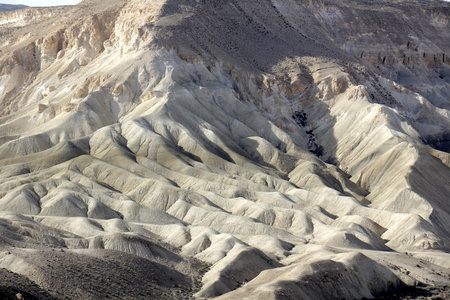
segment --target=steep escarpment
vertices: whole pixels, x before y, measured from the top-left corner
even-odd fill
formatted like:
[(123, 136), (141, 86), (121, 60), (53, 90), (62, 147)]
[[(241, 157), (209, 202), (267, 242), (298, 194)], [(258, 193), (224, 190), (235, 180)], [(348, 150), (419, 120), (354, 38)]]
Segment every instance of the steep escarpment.
[[(0, 4), (0, 23), (2, 27), (1, 30), (2, 35), (10, 35), (14, 28), (21, 27), (36, 21), (43, 21), (54, 16), (63, 11), (66, 7), (40, 8), (28, 8), (27, 6), (15, 5), (10, 5)], [(7, 6), (3, 9), (2, 8), (3, 6)], [(5, 9), (10, 8), (12, 9)]]
[[(62, 8), (51, 18), (18, 25), (0, 39), (3, 49), (0, 59), (0, 201), (2, 232), (0, 266), (33, 280), (53, 297), (119, 297), (128, 291), (138, 298), (170, 298), (176, 295), (238, 299), (250, 293), (254, 298), (275, 299), (300, 295), (306, 298), (368, 298), (406, 285), (448, 285), (448, 264), (450, 212), (448, 202), (449, 154), (437, 142), (446, 140), (450, 126), (447, 103), (449, 46), (447, 41), (449, 5), (439, 1), (420, 5), (412, 1), (379, 2), (279, 1), (272, 0), (244, 1), (102, 1), (90, 0), (70, 8)], [(51, 261), (57, 258), (72, 273), (56, 283), (60, 288), (68, 283), (74, 287), (63, 292), (52, 290)], [(131, 271), (126, 264), (102, 279), (100, 270), (123, 259), (136, 268), (122, 283), (120, 274)], [(138, 293), (147, 269), (162, 273), (159, 279), (147, 273), (149, 285)], [(91, 287), (76, 279), (80, 276), (93, 278)], [(105, 281), (113, 283), (111, 291), (99, 290)], [(0, 30), (9, 31), (12, 25), (0, 25)]]

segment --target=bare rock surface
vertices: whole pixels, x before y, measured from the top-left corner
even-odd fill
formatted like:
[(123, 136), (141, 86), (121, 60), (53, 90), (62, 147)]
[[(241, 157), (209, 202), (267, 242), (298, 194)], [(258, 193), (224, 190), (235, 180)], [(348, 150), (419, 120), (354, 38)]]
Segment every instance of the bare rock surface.
[[(0, 265), (2, 274), (17, 281), (17, 291), (51, 298), (96, 299), (102, 298), (163, 299), (213, 298), (226, 299), (356, 299), (390, 296), (398, 290), (419, 286), (444, 293), (450, 284), (450, 157), (448, 146), (450, 131), (450, 4), (442, 1), (343, 1), (213, 0), (209, 1), (147, 0), (84, 1), (74, 7), (32, 8), (0, 14)], [(35, 282), (30, 290), (20, 290), (21, 279)]]

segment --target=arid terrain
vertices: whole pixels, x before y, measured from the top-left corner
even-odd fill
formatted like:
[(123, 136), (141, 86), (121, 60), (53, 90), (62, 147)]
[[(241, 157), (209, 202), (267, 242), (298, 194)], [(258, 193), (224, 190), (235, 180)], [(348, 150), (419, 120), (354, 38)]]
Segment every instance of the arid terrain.
[(27, 8), (27, 6), (23, 5), (4, 4), (1, 4), (0, 2), (0, 12), (10, 11), (22, 9)]
[(245, 0), (86, 0), (73, 7), (26, 8), (0, 13), (0, 298), (49, 299), (369, 299), (448, 299), (450, 283), (450, 3), (438, 0), (423, 1), (405, 0)]

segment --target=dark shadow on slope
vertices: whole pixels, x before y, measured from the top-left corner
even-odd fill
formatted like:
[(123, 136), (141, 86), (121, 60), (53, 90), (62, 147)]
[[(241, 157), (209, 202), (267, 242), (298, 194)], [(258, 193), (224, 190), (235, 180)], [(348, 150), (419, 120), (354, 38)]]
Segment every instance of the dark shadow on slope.
[[(247, 69), (270, 72), (271, 68), (287, 57), (304, 56), (322, 57), (335, 60), (344, 59), (352, 62), (352, 56), (334, 46), (330, 40), (326, 39), (326, 35), (312, 15), (307, 9), (300, 10), (299, 20), (303, 20), (301, 25), (293, 24), (288, 20), (270, 0), (263, 0), (241, 1), (235, 0), (185, 1), (182, 6), (178, 0), (169, 0), (163, 7), (160, 19), (165, 21), (155, 22), (158, 34), (156, 44), (176, 48), (182, 56), (201, 56), (228, 62)], [(169, 22), (170, 18), (181, 14), (185, 17), (180, 20)], [(297, 3), (297, 8), (302, 5)]]
[[(301, 2), (291, 2), (285, 5), (275, 6), (271, 0), (239, 1), (235, 0), (185, 1), (181, 6), (179, 1), (169, 0), (163, 7), (160, 18), (154, 24), (157, 34), (155, 45), (176, 49), (182, 58), (191, 58), (200, 57), (204, 60), (212, 59), (228, 63), (255, 74), (276, 72), (282, 62), (289, 63), (277, 73), (278, 81), (286, 80), (285, 85), (287, 96), (298, 107), (298, 111), (293, 111), (293, 123), (298, 125), (308, 139), (307, 145), (300, 145), (322, 160), (337, 165), (335, 143), (329, 140), (327, 149), (316, 140), (316, 133), (307, 127), (308, 123), (314, 121), (312, 118), (300, 123), (295, 114), (302, 110), (302, 102), (308, 103), (308, 90), (305, 94), (295, 86), (295, 80), (286, 75), (293, 70), (300, 70), (305, 80), (309, 78), (312, 87), (313, 80), (308, 68), (301, 63), (301, 57), (316, 57), (332, 61), (345, 67), (357, 60), (351, 55), (335, 46), (319, 23), (308, 5)], [(314, 101), (315, 111), (320, 111), (320, 115), (313, 118), (332, 120), (326, 125), (328, 133), (332, 132), (335, 122), (330, 116), (328, 106), (321, 101)], [(273, 138), (270, 142), (280, 150), (285, 152), (286, 146), (280, 139)], [(286, 16), (285, 7), (289, 4), (296, 13)], [(292, 164), (281, 167), (284, 172), (292, 170), (296, 166)], [(240, 85), (246, 82), (237, 83), (237, 91), (245, 91)], [(334, 134), (327, 134), (327, 139), (334, 139)], [(267, 162), (256, 161), (260, 164), (267, 166)], [(341, 185), (332, 184), (331, 188)]]
[(436, 230), (436, 234), (441, 238), (445, 245), (440, 244), (430, 245), (434, 248), (441, 249), (447, 252), (450, 248), (450, 229), (448, 225), (450, 221), (450, 208), (449, 204), (450, 186), (450, 169), (438, 159), (426, 153), (422, 153), (414, 165), (412, 172), (407, 178), (412, 190), (427, 201), (433, 208), (433, 210), (429, 218), (430, 222)]
[(442, 137), (438, 138), (428, 138), (422, 140), (428, 145), (435, 149), (443, 152), (450, 153), (450, 132), (442, 135)]
[(48, 292), (26, 277), (12, 272), (6, 269), (0, 268), (0, 299), (7, 300), (27, 299), (32, 300), (50, 300), (57, 299), (49, 294)]
[[(407, 287), (399, 289), (394, 291), (386, 292), (381, 294), (375, 295), (375, 300), (387, 300), (410, 299), (432, 299), (439, 300), (450, 299), (450, 288), (447, 286), (426, 286), (422, 284), (416, 287)], [(362, 298), (364, 300), (367, 298)]]

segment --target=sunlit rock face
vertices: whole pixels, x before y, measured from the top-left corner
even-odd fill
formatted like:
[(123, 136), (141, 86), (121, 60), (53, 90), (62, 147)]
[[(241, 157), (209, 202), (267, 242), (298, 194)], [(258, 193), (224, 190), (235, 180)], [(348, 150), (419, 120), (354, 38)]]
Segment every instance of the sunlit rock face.
[(149, 1), (109, 1), (85, 0), (77, 6), (26, 10), (0, 14), (0, 238), (0, 266), (37, 283), (35, 290), (23, 291), (31, 294), (43, 289), (53, 298), (83, 298), (124, 297), (164, 299), (184, 298), (271, 299), (358, 299), (416, 284), (449, 285), (450, 209), (450, 155), (447, 150), (450, 131), (450, 4), (440, 1), (279, 1), (275, 0)]

